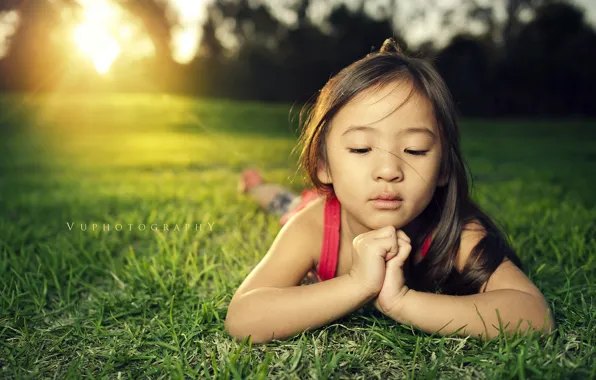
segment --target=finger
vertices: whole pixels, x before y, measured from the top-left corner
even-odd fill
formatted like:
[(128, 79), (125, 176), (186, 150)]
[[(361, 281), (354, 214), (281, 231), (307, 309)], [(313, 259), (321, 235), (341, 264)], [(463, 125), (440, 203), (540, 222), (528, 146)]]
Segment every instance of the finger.
[(397, 256), (399, 252), (399, 248), (396, 243), (389, 242), (388, 244), (389, 248), (386, 253), (385, 257), (385, 261), (387, 261)]
[(380, 229), (376, 230), (376, 233), (372, 236), (376, 239), (380, 239), (390, 237), (395, 238), (396, 236), (396, 231), (395, 227), (391, 226), (387, 226)]
[(404, 245), (400, 246), (396, 257), (394, 260), (396, 260), (403, 264), (409, 256), (411, 249), (412, 248), (410, 244), (402, 244)]
[(388, 261), (392, 259), (398, 255), (400, 251), (404, 249), (404, 247), (410, 247), (407, 249), (411, 250), (411, 246), (410, 243), (402, 239), (399, 239), (395, 241), (395, 247), (396, 247), (395, 251), (391, 250), (385, 257), (385, 261)]
[(402, 259), (399, 255), (386, 262), (386, 271), (393, 272), (395, 272), (399, 270), (403, 270), (403, 268), (405, 264), (405, 260), (402, 260)]
[(404, 231), (400, 229), (401, 230), (397, 230), (396, 233), (397, 238), (401, 238), (405, 240), (409, 243), (411, 243), (411, 240)]
[(364, 233), (359, 235), (354, 238), (352, 243), (353, 247), (356, 247), (364, 238), (368, 233)]
[(385, 260), (386, 262), (392, 259), (397, 256), (398, 251), (397, 249), (394, 251), (389, 251), (385, 257)]
[(409, 244), (402, 246), (398, 251), (398, 257), (402, 256), (401, 257), (403, 260), (404, 262), (408, 257), (411, 252), (412, 248), (413, 247)]
[(374, 244), (381, 248), (377, 251), (385, 258), (385, 262), (386, 261), (394, 257), (398, 254), (399, 248), (395, 239), (391, 237), (382, 238), (376, 239)]

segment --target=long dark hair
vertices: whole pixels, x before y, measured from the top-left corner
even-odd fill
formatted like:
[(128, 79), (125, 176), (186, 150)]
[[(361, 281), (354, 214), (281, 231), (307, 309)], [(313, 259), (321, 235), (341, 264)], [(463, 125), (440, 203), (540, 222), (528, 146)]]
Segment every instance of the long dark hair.
[[(378, 88), (395, 81), (409, 81), (413, 86), (412, 90), (426, 98), (432, 105), (440, 134), (443, 157), (440, 167), (440, 172), (447, 175), (448, 183), (437, 188), (430, 203), (420, 216), (422, 228), (412, 239), (412, 252), (416, 252), (422, 244), (424, 238), (432, 231), (436, 230), (425, 258), (417, 265), (412, 265), (412, 254), (405, 265), (404, 272), (408, 286), (414, 290), (459, 295), (479, 293), (481, 285), (486, 282), (506, 256), (522, 270), (521, 262), (503, 234), (494, 222), (471, 200), (468, 180), (469, 170), (461, 155), (459, 132), (454, 102), (442, 78), (428, 61), (405, 54), (393, 39), (387, 39), (379, 51), (371, 53), (343, 69), (329, 80), (321, 90), (313, 106), (306, 105), (301, 112), (300, 119), (303, 126), (297, 147), (302, 146), (298, 165), (305, 170), (307, 183), (320, 192), (328, 196), (333, 193), (333, 184), (323, 184), (317, 177), (317, 168), (320, 163), (328, 164), (326, 144), (330, 123), (339, 110), (361, 91), (371, 88)], [(464, 226), (473, 221), (481, 223), (487, 235), (475, 246), (461, 274), (455, 267), (455, 262), (460, 245), (461, 234)]]

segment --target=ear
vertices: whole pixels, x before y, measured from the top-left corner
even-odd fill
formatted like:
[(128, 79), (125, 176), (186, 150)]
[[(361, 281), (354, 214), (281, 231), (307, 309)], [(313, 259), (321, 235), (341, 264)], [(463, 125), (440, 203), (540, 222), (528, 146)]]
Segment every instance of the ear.
[(325, 184), (332, 184), (332, 180), (331, 175), (328, 169), (328, 167), (324, 162), (320, 161), (319, 162), (317, 166), (317, 176), (320, 181)]

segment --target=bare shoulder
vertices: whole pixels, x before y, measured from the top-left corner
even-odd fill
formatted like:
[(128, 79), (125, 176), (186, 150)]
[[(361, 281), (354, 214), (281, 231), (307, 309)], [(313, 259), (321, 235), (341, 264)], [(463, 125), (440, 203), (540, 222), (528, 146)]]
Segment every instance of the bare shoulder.
[(312, 223), (314, 228), (320, 230), (320, 226), (322, 228), (323, 224), (325, 201), (325, 197), (320, 197), (313, 200), (306, 206), (295, 215), (304, 214), (304, 219)]
[(318, 256), (322, 243), (323, 236), (325, 197), (320, 197), (312, 201), (301, 210), (295, 214), (292, 218), (293, 219), (297, 217), (296, 222), (308, 233), (307, 238), (314, 244), (313, 255), (314, 260), (318, 259)]
[(255, 289), (265, 287), (273, 287), (282, 288), (298, 285), (307, 274), (314, 266), (314, 260), (320, 248), (320, 239), (321, 233), (319, 225), (317, 198), (290, 218), (279, 231), (268, 251), (239, 287), (233, 297), (231, 303), (237, 298)]
[(301, 210), (295, 214), (292, 218), (298, 227), (305, 231), (304, 238), (310, 242), (311, 248), (309, 251), (312, 254), (313, 270), (318, 263), (323, 241), (324, 229), (324, 210), (326, 198), (322, 196), (311, 201)]
[(459, 272), (462, 273), (467, 262), (474, 247), (483, 239), (486, 234), (486, 231), (482, 225), (477, 221), (475, 220), (468, 223), (463, 227), (461, 235), (460, 245), (456, 260), (456, 267)]
[[(485, 292), (503, 289), (512, 289), (521, 291), (536, 296), (543, 297), (540, 291), (532, 282), (512, 261), (505, 257), (489, 278), (480, 288), (480, 292)], [(458, 271), (462, 272), (464, 267), (470, 256), (473, 249), (487, 233), (484, 228), (478, 221), (474, 221), (467, 224), (462, 230), (460, 246), (456, 260), (456, 264)]]
[(292, 228), (301, 230), (305, 234), (304, 237), (308, 237), (311, 241), (319, 235), (323, 236), (322, 234), (324, 207), (325, 199), (321, 197), (311, 201), (301, 210), (297, 212), (290, 218), (287, 224), (292, 226)]

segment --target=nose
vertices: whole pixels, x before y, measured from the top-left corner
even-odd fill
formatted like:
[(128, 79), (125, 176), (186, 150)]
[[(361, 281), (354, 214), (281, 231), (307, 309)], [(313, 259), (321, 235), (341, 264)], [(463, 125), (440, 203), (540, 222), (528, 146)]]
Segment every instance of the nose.
[(403, 180), (404, 175), (403, 170), (404, 161), (399, 154), (379, 148), (376, 148), (377, 158), (377, 163), (374, 172), (374, 180), (384, 180), (388, 182), (400, 181)]

